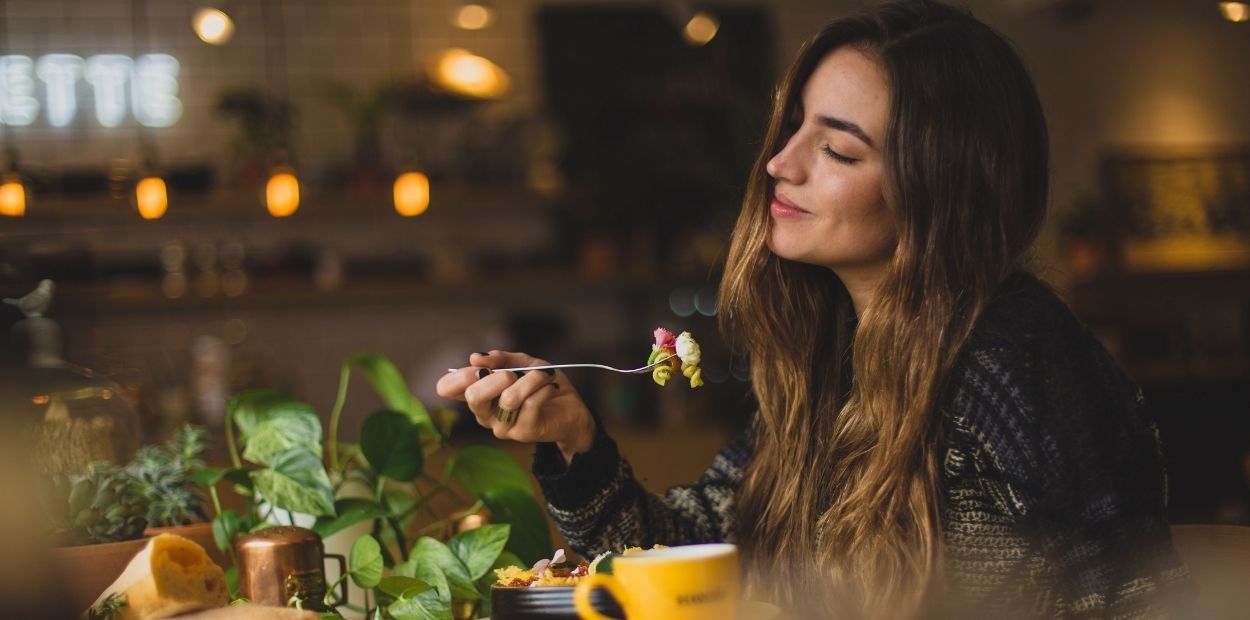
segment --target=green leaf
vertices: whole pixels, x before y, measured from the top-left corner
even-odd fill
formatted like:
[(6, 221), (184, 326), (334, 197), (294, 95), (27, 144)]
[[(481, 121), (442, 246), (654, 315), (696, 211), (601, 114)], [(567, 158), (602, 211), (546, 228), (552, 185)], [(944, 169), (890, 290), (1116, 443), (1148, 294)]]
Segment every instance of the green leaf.
[(417, 500), (411, 492), (400, 489), (385, 489), (383, 492), (383, 501), (385, 506), (395, 515), (400, 515), (411, 509), (415, 504)]
[(245, 445), (243, 457), (249, 461), (267, 466), (273, 457), (291, 448), (300, 447), (306, 448), (319, 457), (321, 453), (322, 432), (319, 418), (310, 405), (294, 401), (285, 401), (274, 405), (267, 410), (264, 416), (255, 423), (250, 432), (243, 439)]
[(483, 494), (488, 490), (504, 488), (514, 489), (533, 496), (533, 488), (525, 471), (510, 455), (495, 447), (484, 445), (472, 445), (461, 449), (448, 463), (447, 467), (453, 477), (468, 491), (475, 496), (484, 499)]
[(439, 566), (433, 562), (419, 560), (414, 550), (408, 560), (394, 567), (393, 573), (400, 576), (409, 577), (425, 582), (433, 588), (430, 592), (422, 593), (424, 595), (432, 593), (449, 605), (452, 598), (447, 578)]
[(552, 545), (546, 517), (532, 495), (510, 488), (489, 489), (480, 497), (491, 512), (495, 523), (510, 523), (512, 527), (507, 548), (517, 554), (523, 561), (525, 565), (531, 565), (550, 554)]
[(505, 547), (511, 530), (509, 524), (491, 524), (463, 532), (453, 537), (448, 543), (449, 548), (467, 569), (471, 579), (475, 581), (489, 572)]
[(268, 411), (273, 407), (281, 403), (293, 400), (288, 394), (279, 390), (266, 389), (242, 391), (230, 398), (227, 402), (228, 419), (233, 420), (239, 429), (241, 438), (245, 439), (251, 435), (257, 425), (268, 416)]
[(356, 498), (339, 499), (335, 503), (335, 516), (325, 516), (318, 518), (312, 529), (324, 539), (331, 535), (364, 521), (387, 517), (392, 513), (387, 508), (372, 500)]
[(350, 551), (348, 561), (348, 568), (352, 581), (361, 588), (372, 588), (380, 584), (383, 568), (383, 561), (379, 543), (371, 535), (365, 535), (356, 539)]
[(399, 575), (393, 575), (381, 579), (377, 588), (382, 591), (396, 598), (412, 597), (420, 593), (432, 589), (431, 585), (423, 581), (411, 577), (407, 577)]
[(242, 528), (242, 519), (240, 515), (231, 510), (224, 510), (213, 519), (213, 535), (214, 541), (218, 549), (223, 552), (228, 552), (232, 545), (235, 538)]
[(441, 542), (430, 537), (422, 537), (415, 544), (410, 554), (410, 560), (416, 560), (419, 565), (434, 564), (445, 576), (452, 600), (478, 600), (481, 596), (474, 585), (468, 570), (448, 547)]
[(406, 415), (425, 432), (435, 437), (439, 435), (426, 408), (410, 391), (401, 373), (389, 359), (381, 355), (370, 353), (362, 353), (350, 357), (344, 362), (344, 366), (357, 366), (389, 409), (400, 412)]
[(314, 516), (333, 515), (335, 510), (330, 482), (320, 459), (312, 452), (305, 448), (291, 448), (272, 457), (269, 468), (252, 471), (251, 475), (261, 496), (277, 508), (309, 514)]
[(453, 620), (449, 602), (439, 597), (437, 591), (430, 590), (409, 598), (401, 598), (390, 605), (386, 610), (397, 620)]
[(418, 429), (411, 419), (399, 412), (387, 410), (380, 410), (368, 415), (361, 428), (360, 441), (362, 451), (371, 468), (379, 475), (393, 480), (406, 481), (413, 479), (422, 471), (423, 455)]
[(191, 471), (190, 477), (193, 482), (203, 487), (211, 487), (224, 477), (229, 470), (224, 468), (204, 468)]

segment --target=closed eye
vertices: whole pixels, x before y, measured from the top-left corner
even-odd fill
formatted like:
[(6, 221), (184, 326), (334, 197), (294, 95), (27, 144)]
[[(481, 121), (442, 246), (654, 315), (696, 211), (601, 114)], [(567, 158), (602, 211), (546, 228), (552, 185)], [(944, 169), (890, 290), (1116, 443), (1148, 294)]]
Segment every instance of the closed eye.
[(827, 145), (822, 145), (821, 149), (824, 154), (830, 158), (841, 163), (849, 165), (858, 162), (859, 160), (842, 155), (834, 151)]

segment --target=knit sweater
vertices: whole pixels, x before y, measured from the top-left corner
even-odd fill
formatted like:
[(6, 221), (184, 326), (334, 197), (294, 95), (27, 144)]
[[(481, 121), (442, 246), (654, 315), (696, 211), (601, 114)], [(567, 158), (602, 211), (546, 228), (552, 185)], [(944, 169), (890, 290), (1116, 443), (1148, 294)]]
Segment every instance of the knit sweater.
[[(1029, 275), (1010, 277), (983, 312), (961, 352), (941, 398), (941, 513), (946, 581), (954, 599), (972, 605), (988, 617), (1136, 618), (1169, 616), (1190, 589), (1187, 572), (1172, 547), (1165, 511), (1166, 486), (1157, 432), (1144, 410), (1142, 394), (1050, 289)], [(753, 451), (749, 429), (721, 451), (697, 482), (656, 495), (644, 490), (601, 423), (592, 447), (566, 465), (553, 443), (538, 445), (533, 466), (553, 519), (575, 551), (587, 556), (627, 546), (672, 545), (735, 540), (734, 494)]]

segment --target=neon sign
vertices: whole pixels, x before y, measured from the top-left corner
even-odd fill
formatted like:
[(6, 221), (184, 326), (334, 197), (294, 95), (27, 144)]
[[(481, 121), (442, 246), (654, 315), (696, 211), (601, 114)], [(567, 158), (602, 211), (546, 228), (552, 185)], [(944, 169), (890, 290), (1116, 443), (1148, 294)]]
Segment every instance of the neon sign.
[(126, 119), (127, 107), (139, 124), (155, 128), (172, 126), (181, 117), (182, 103), (178, 98), (180, 65), (174, 57), (163, 54), (142, 55), (133, 60), (125, 55), (105, 54), (84, 58), (71, 54), (48, 54), (34, 60), (27, 56), (15, 55), (0, 56), (0, 124), (15, 126), (30, 126), (38, 116), (41, 106), (37, 96), (40, 81), (43, 85), (45, 116), (52, 127), (66, 127), (72, 123), (79, 109), (78, 83), (84, 81), (90, 86), (96, 119), (104, 127), (117, 127)]

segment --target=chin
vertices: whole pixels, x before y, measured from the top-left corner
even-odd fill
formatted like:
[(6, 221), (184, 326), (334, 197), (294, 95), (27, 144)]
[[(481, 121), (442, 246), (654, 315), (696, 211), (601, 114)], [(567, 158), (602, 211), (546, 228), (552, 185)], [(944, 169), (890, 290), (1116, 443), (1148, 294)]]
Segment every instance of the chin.
[(795, 243), (788, 243), (783, 239), (780, 240), (776, 238), (776, 233), (774, 232), (769, 235), (766, 245), (772, 253), (780, 258), (787, 260), (806, 263), (814, 263), (808, 253), (797, 247)]

